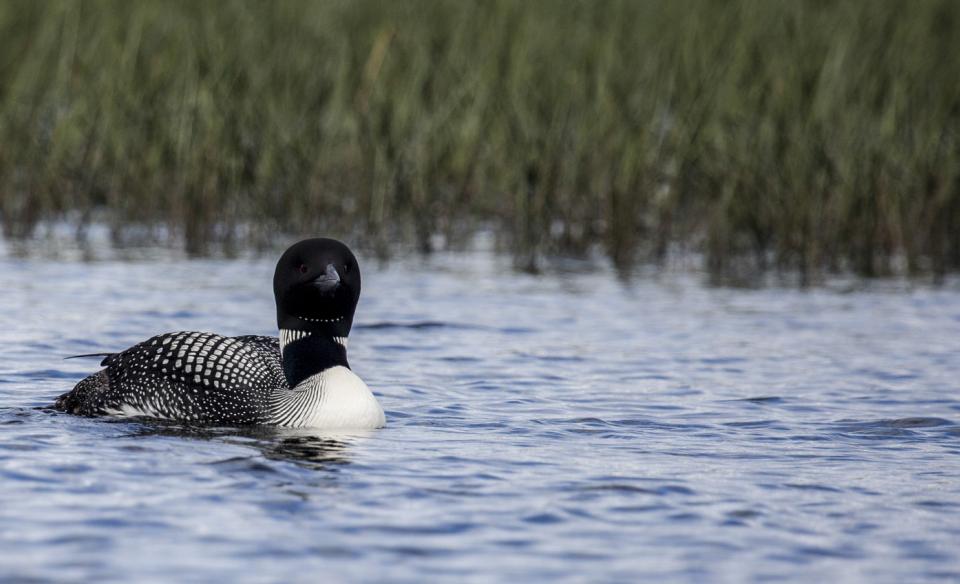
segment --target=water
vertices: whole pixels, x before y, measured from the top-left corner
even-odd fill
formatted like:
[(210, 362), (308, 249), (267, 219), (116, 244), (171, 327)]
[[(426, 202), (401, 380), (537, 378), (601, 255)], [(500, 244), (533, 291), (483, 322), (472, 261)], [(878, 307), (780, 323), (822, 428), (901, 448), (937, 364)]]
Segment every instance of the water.
[(192, 581), (639, 581), (912, 581), (960, 578), (960, 291), (955, 284), (938, 289), (884, 285), (802, 291), (778, 288), (736, 290), (705, 287), (697, 274), (642, 275), (627, 285), (605, 270), (578, 263), (540, 277), (513, 273), (505, 259), (479, 253), (365, 266), (364, 290), (350, 347), (351, 364), (378, 394), (387, 412), (388, 427), (367, 435), (325, 436), (307, 432), (183, 428), (155, 423), (77, 418), (41, 409), (97, 365), (93, 360), (61, 360), (65, 355), (121, 349), (158, 332), (189, 329), (237, 334), (273, 332), (272, 260), (143, 262), (0, 258), (0, 579)]

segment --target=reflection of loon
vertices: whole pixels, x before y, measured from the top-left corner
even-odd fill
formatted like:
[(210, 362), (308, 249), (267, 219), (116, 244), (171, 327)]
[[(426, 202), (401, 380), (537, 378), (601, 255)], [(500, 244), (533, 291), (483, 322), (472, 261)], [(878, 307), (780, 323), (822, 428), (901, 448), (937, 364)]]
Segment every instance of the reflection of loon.
[(284, 438), (272, 443), (261, 443), (259, 447), (267, 459), (283, 461), (291, 461), (306, 466), (321, 468), (334, 464), (348, 464), (346, 453), (349, 442), (334, 438), (326, 438), (314, 436), (298, 436)]
[(319, 238), (301, 241), (288, 249), (279, 260), (273, 279), (280, 339), (257, 336), (226, 337), (210, 333), (180, 332), (156, 336), (117, 354), (108, 354), (101, 364), (107, 367), (79, 382), (72, 391), (59, 397), (54, 407), (67, 412), (84, 415), (144, 416), (200, 424), (333, 428), (375, 428), (384, 425), (384, 412), (366, 384), (350, 370), (346, 356), (346, 345), (360, 291), (361, 279), (356, 259), (348, 247), (336, 240)]
[[(293, 429), (262, 427), (244, 429), (190, 426), (183, 426), (167, 422), (138, 425), (128, 437), (138, 438), (163, 437), (173, 437), (213, 441), (248, 448), (257, 448), (265, 459), (288, 462), (307, 468), (321, 470), (349, 464), (349, 447), (369, 436), (368, 431), (326, 432), (313, 429)], [(262, 470), (263, 460), (258, 456), (237, 456), (211, 463), (221, 467), (230, 467), (238, 471)]]

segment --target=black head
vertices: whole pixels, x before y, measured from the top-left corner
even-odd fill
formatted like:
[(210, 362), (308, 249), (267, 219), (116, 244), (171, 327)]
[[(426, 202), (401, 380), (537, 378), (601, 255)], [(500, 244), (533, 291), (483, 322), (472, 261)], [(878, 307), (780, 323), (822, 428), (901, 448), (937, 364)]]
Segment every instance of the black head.
[(346, 245), (337, 240), (325, 238), (315, 238), (301, 241), (287, 249), (278, 261), (274, 277), (274, 291), (277, 308), (277, 321), (280, 329), (320, 332), (335, 337), (347, 337), (351, 328), (355, 309), (361, 290), (361, 278), (356, 258)]

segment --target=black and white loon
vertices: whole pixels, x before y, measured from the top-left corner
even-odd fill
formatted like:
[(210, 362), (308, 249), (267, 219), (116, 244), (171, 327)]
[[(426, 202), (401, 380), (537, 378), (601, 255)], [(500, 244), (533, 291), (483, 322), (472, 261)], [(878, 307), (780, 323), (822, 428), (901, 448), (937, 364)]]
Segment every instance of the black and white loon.
[(119, 353), (109, 354), (101, 363), (105, 368), (79, 382), (73, 390), (57, 398), (56, 409), (79, 415), (143, 416), (200, 424), (223, 425), (262, 425), (332, 429), (361, 429), (381, 427), (385, 422), (383, 410), (368, 386), (350, 370), (345, 349), (362, 285), (356, 258), (346, 245), (333, 239), (318, 238), (301, 241), (290, 247), (279, 259), (273, 280), (280, 337), (252, 336), (227, 337), (211, 333), (179, 332), (158, 335)]

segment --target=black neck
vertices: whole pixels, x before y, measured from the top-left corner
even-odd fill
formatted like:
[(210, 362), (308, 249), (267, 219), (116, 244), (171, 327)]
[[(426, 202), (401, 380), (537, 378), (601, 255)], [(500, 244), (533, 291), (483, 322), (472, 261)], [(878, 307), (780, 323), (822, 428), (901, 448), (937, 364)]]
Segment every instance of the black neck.
[(315, 375), (331, 367), (338, 366), (349, 367), (347, 360), (345, 346), (335, 341), (331, 336), (316, 332), (307, 336), (290, 342), (282, 347), (282, 363), (284, 373), (290, 387), (294, 387), (308, 377)]

